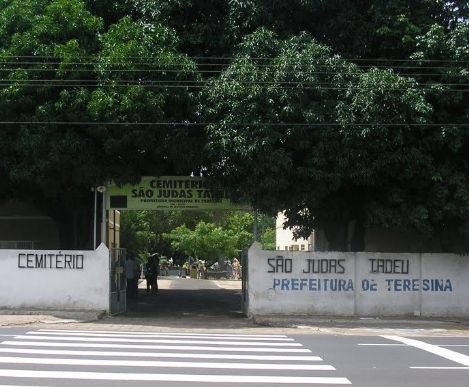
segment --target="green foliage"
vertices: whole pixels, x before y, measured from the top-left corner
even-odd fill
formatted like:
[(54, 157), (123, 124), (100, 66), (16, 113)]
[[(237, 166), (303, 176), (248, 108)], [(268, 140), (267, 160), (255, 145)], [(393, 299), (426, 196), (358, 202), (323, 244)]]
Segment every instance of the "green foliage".
[[(82, 0), (62, 0), (38, 1), (9, 1), (0, 11), (0, 76), (5, 81), (0, 90), (0, 114), (5, 121), (17, 122), (22, 121), (44, 123), (1, 126), (3, 147), (9, 150), (1, 155), (0, 172), (6, 187), (2, 194), (10, 190), (17, 191), (15, 197), (38, 201), (41, 206), (50, 207), (51, 214), (60, 221), (89, 217), (93, 197), (89, 188), (110, 180), (121, 182), (136, 181), (141, 175), (170, 174), (187, 174), (199, 168), (204, 135), (202, 130), (184, 126), (136, 126), (114, 125), (121, 122), (180, 122), (191, 118), (196, 104), (194, 91), (189, 88), (170, 88), (171, 82), (196, 80), (198, 75), (192, 61), (177, 51), (178, 40), (173, 31), (161, 25), (147, 25), (125, 18), (105, 30), (103, 20), (91, 14)], [(85, 226), (85, 238), (91, 237), (90, 223)], [(52, 122), (72, 122), (70, 126), (56, 125)]]
[[(433, 164), (429, 170), (431, 181), (428, 185), (425, 207), (430, 218), (439, 225), (438, 229), (445, 250), (469, 252), (469, 224), (467, 220), (469, 213), (469, 183), (467, 178), (469, 171), (467, 155), (469, 148), (469, 132), (466, 125), (469, 119), (469, 94), (466, 90), (469, 79), (467, 64), (469, 60), (469, 26), (459, 19), (459, 23), (454, 23), (454, 28), (450, 29), (435, 23), (427, 33), (418, 37), (418, 50), (412, 57), (419, 61), (422, 68), (433, 62), (439, 65), (430, 77), (423, 74), (417, 80), (428, 88), (428, 99), (433, 106), (432, 122), (441, 125), (433, 131), (433, 134), (427, 143), (433, 157)], [(457, 4), (462, 12), (467, 12), (468, 4)], [(452, 2), (453, 7), (458, 2)]]
[(262, 247), (263, 250), (276, 250), (276, 235), (275, 228), (268, 228), (266, 229), (265, 229), (261, 236), (260, 240)]
[(150, 254), (153, 252), (153, 247), (155, 244), (157, 236), (152, 227), (149, 217), (149, 213), (144, 211), (139, 212), (137, 211), (132, 211), (121, 214), (120, 228), (121, 226), (121, 245), (127, 249), (129, 255), (138, 257), (140, 262), (145, 262)]
[[(238, 255), (241, 250), (249, 247), (253, 240), (253, 217), (251, 213), (241, 212), (222, 213), (216, 212), (194, 212), (174, 211), (162, 212), (140, 211), (132, 211), (122, 213), (121, 228), (122, 232), (121, 243), (123, 247), (144, 257), (151, 253), (156, 251), (163, 255), (175, 257), (177, 261), (182, 256), (191, 256), (215, 262), (218, 258)], [(260, 229), (264, 230), (271, 222), (262, 217)]]
[[(190, 211), (124, 211), (121, 215), (121, 245), (140, 256), (145, 257), (154, 252), (174, 258), (178, 261), (182, 261), (184, 257), (191, 256), (209, 260), (214, 262), (217, 258), (238, 256), (240, 251), (249, 247), (253, 241), (253, 213), (238, 211), (229, 212), (221, 211), (206, 212)], [(258, 227), (261, 242), (266, 249), (275, 249), (275, 220), (261, 213), (258, 217)]]
[(84, 0), (87, 6), (91, 13), (103, 19), (106, 27), (113, 24), (124, 17), (132, 13), (133, 8), (132, 1), (128, 0)]
[(152, 253), (157, 252), (163, 255), (176, 257), (182, 252), (177, 252), (173, 250), (164, 235), (174, 229), (182, 225), (186, 225), (191, 228), (201, 221), (210, 222), (213, 218), (213, 214), (204, 212), (166, 211), (124, 211), (121, 215), (121, 245), (129, 250), (137, 253), (145, 257)]
[(29, 30), (37, 17), (50, 2), (52, 0), (2, 0), (1, 4), (0, 23), (0, 47), (6, 47), (10, 45), (13, 38), (17, 35)]
[(468, 17), (468, 7), (466, 1), (420, 0), (376, 0), (372, 1), (344, 0), (327, 1), (321, 0), (270, 0), (232, 0), (228, 1), (208, 0), (131, 0), (135, 15), (142, 18), (147, 22), (162, 22), (174, 28), (181, 37), (183, 50), (191, 55), (198, 56), (216, 56), (229, 57), (244, 37), (263, 27), (276, 32), (281, 38), (288, 38), (306, 31), (322, 43), (330, 46), (347, 57), (360, 58), (405, 58), (414, 51), (417, 36), (428, 31), (429, 27), (435, 23), (450, 27), (463, 17)]
[[(188, 88), (172, 88), (171, 83), (196, 81), (198, 77), (194, 63), (176, 51), (177, 39), (173, 31), (161, 25), (147, 25), (124, 18), (112, 26), (100, 39), (102, 46), (97, 63), (98, 82), (100, 86), (92, 93), (88, 106), (88, 110), (93, 120), (116, 122), (181, 122), (192, 116), (192, 111), (195, 105), (195, 94)], [(203, 133), (185, 127), (175, 126), (162, 126), (157, 124), (138, 127), (119, 126), (106, 131), (105, 153), (114, 161), (107, 175), (119, 182), (132, 180), (142, 175), (188, 174), (198, 167), (202, 145)], [(179, 154), (188, 156), (181, 160)]]
[[(247, 248), (252, 244), (253, 238), (253, 214), (246, 212), (233, 212), (232, 214), (228, 214), (224, 222), (224, 228), (234, 241), (234, 246), (235, 250), (239, 251), (243, 249)], [(226, 258), (234, 255), (234, 252), (233, 254), (225, 254)]]
[[(5, 120), (16, 121), (81, 121), (89, 96), (87, 88), (60, 86), (88, 76), (86, 72), (77, 71), (76, 63), (82, 62), (84, 53), (94, 53), (98, 44), (97, 34), (101, 31), (101, 20), (88, 13), (82, 1), (57, 0), (53, 1), (11, 1), (9, 6), (0, 11), (0, 20), (10, 22), (0, 28), (0, 53), (4, 58), (0, 70), (1, 77), (7, 82), (0, 90), (0, 113)], [(15, 125), (11, 128), (3, 128), (6, 147), (10, 149), (3, 161), (8, 171), (8, 180), (17, 185), (28, 187), (20, 192), (26, 197), (31, 193), (37, 201), (42, 197), (55, 199), (62, 194), (65, 201), (77, 202), (89, 199), (92, 195), (84, 195), (77, 201), (77, 187), (89, 187), (94, 184), (96, 173), (95, 162), (98, 151), (84, 130), (78, 131), (71, 128), (58, 128), (51, 125)], [(17, 17), (8, 19), (12, 11)], [(11, 30), (17, 31), (11, 36)]]
[[(365, 71), (333, 55), (330, 50), (304, 34), (283, 42), (267, 31), (261, 29), (245, 40), (235, 61), (207, 90), (204, 96), (208, 122), (215, 122), (208, 129), (213, 164), (209, 168), (214, 178), (221, 180), (238, 194), (249, 198), (255, 207), (267, 211), (286, 209), (290, 225), (297, 226), (298, 235), (308, 236), (312, 228), (322, 225), (333, 241), (332, 231), (353, 219), (370, 225), (416, 230), (429, 236), (435, 234), (445, 223), (440, 213), (448, 211), (445, 200), (434, 198), (431, 203), (425, 202), (434, 189), (436, 158), (442, 149), (435, 143), (440, 129), (420, 125), (430, 122), (433, 110), (415, 81), (396, 75), (393, 71), (374, 69)], [(344, 239), (338, 238), (334, 248), (342, 249)], [(447, 176), (444, 172), (435, 176)]]
[[(344, 248), (345, 225), (353, 219), (362, 231), (365, 225), (414, 230), (430, 238), (441, 237), (445, 250), (463, 250), (469, 236), (468, 151), (469, 144), (468, 117), (469, 6), (467, 1), (421, 0), (326, 1), (200, 0), (0, 0), (0, 115), (5, 122), (32, 122), (36, 124), (2, 124), (0, 131), (0, 198), (13, 197), (36, 201), (64, 224), (61, 229), (81, 229), (90, 235), (91, 187), (104, 181), (135, 182), (143, 175), (185, 175), (202, 172), (270, 215), (286, 208), (289, 224), (304, 236), (320, 224), (326, 231), (332, 248)], [(126, 220), (137, 223), (127, 239), (137, 252), (153, 248), (171, 249), (161, 235), (186, 223), (188, 231), (198, 228), (219, 239), (236, 251), (250, 243), (250, 215), (237, 215), (220, 223), (215, 214), (189, 220), (175, 215), (165, 220), (146, 213)], [(201, 125), (173, 125), (177, 122), (214, 122), (206, 128)], [(219, 248), (205, 248), (205, 255), (219, 254)], [(269, 236), (271, 232), (265, 224), (260, 230)], [(51, 122), (70, 122), (69, 127)], [(209, 87), (199, 88), (206, 79)]]
[(171, 242), (172, 247), (176, 250), (184, 252), (187, 256), (191, 256), (200, 259), (207, 260), (211, 263), (216, 262), (220, 257), (233, 256), (235, 252), (236, 237), (232, 234), (217, 226), (211, 223), (199, 222), (193, 231), (189, 229), (184, 225), (180, 226), (170, 232), (167, 237)]

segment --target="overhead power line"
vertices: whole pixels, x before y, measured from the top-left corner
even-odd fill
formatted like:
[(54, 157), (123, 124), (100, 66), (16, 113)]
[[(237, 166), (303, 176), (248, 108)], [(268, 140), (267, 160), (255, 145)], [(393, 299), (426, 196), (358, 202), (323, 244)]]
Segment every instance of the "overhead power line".
[[(118, 69), (107, 69), (104, 71), (93, 69), (69, 68), (71, 69), (57, 67), (53, 68), (24, 67), (12, 68), (0, 68), (0, 72), (5, 71), (13, 72), (16, 71), (39, 72), (67, 72), (78, 73), (82, 72), (99, 74), (100, 73), (170, 73), (207, 74), (220, 74), (224, 73), (224, 70), (199, 70), (177, 69), (150, 69), (146, 68)], [(435, 76), (443, 76), (448, 75), (452, 77), (469, 77), (469, 69), (466, 74), (456, 73), (447, 74), (443, 73), (397, 73), (398, 75), (402, 75), (408, 77)], [(337, 71), (308, 71), (308, 74), (319, 74), (323, 75), (344, 74), (344, 73)], [(360, 75), (365, 74), (362, 72), (346, 72), (345, 75)], [(291, 74), (296, 74), (292, 70)]]
[(233, 123), (229, 122), (106, 122), (102, 121), (98, 122), (92, 121), (81, 122), (77, 121), (73, 121), (69, 122), (65, 121), (0, 121), (0, 125), (54, 125), (87, 126), (104, 126), (108, 125), (117, 126), (198, 126), (209, 126), (213, 125), (230, 126), (261, 126), (284, 127), (319, 127), (323, 126), (328, 127), (339, 127), (350, 126), (354, 127), (365, 126), (387, 126), (394, 127), (399, 126), (422, 127), (439, 127), (444, 126), (465, 127), (469, 127), (469, 123), (465, 124), (459, 123), (386, 123), (333, 123), (329, 122), (319, 123), (284, 123), (262, 122)]
[[(329, 58), (334, 60), (355, 61), (365, 61), (388, 62), (427, 62), (431, 63), (435, 62), (452, 63), (469, 63), (469, 60), (443, 59), (410, 58), (409, 59), (397, 58), (361, 58), (343, 57), (334, 55)], [(241, 55), (239, 56), (194, 56), (186, 55), (183, 53), (173, 53), (176, 55), (180, 55), (180, 58), (184, 58), (196, 60), (212, 60), (230, 62), (234, 60), (244, 59), (245, 57)], [(59, 56), (51, 55), (7, 55), (1, 54), (0, 58), (21, 58), (36, 59), (34, 58), (44, 59), (59, 58)], [(293, 59), (297, 59), (297, 57), (288, 57), (279, 55), (274, 57), (246, 57), (252, 60), (269, 60), (281, 58)], [(141, 59), (150, 60), (159, 59), (162, 57), (152, 56), (124, 56), (123, 59)], [(73, 55), (74, 58), (91, 59), (95, 59), (97, 56), (87, 55)]]
[[(38, 88), (61, 88), (65, 87), (74, 88), (97, 88), (101, 87), (118, 88), (126, 88), (130, 86), (137, 86), (149, 89), (161, 89), (165, 88), (170, 89), (200, 89), (213, 88), (214, 86), (210, 84), (186, 84), (182, 85), (180, 84), (129, 84), (83, 84), (73, 83), (51, 84), (26, 83), (18, 82), (11, 82), (5, 83), (0, 82), (0, 87), (18, 87), (20, 86)], [(245, 87), (247, 87), (274, 90), (314, 90), (318, 91), (327, 90), (337, 90), (341, 91), (354, 90), (358, 90), (377, 91), (369, 87), (352, 86), (346, 87), (334, 87), (320, 86), (316, 87), (312, 86), (280, 86), (270, 85), (252, 84)], [(469, 89), (463, 89), (445, 88), (447, 89), (436, 90), (439, 92), (469, 92)], [(412, 90), (428, 91), (436, 91), (434, 88), (417, 86)], [(386, 91), (408, 91), (412, 88), (390, 88)]]
[[(211, 82), (208, 80), (155, 80), (151, 79), (121, 80), (103, 82), (98, 79), (4, 79), (0, 79), (0, 84), (50, 84), (60, 83), (75, 84), (81, 83), (86, 84), (90, 84), (98, 86), (105, 85), (109, 86), (118, 85), (143, 85), (141, 86), (156, 84), (180, 84), (185, 85), (202, 84), (204, 85)], [(296, 81), (256, 81), (232, 79), (224, 79), (218, 81), (222, 83), (247, 84), (252, 85), (303, 85), (326, 86), (334, 86), (334, 83), (330, 82)], [(444, 85), (445, 86), (469, 86), (469, 83), (441, 83), (427, 83), (415, 86), (435, 87)], [(352, 80), (345, 82), (348, 84), (359, 84), (360, 80)]]
[[(175, 68), (187, 68), (188, 63), (170, 62), (159, 63), (144, 61), (130, 62), (124, 59), (120, 61), (113, 58), (109, 58), (113, 63), (106, 63), (98, 61), (88, 62), (74, 62), (52, 61), (20, 61), (16, 62), (8, 61), (0, 61), (0, 64), (7, 65), (21, 64), (22, 65), (56, 65), (79, 66), (96, 66), (100, 65), (105, 67), (120, 66), (165, 66)], [(381, 64), (377, 65), (370, 65), (357, 65), (358, 68), (367, 69), (377, 68), (378, 69), (428, 69), (455, 70), (459, 70), (460, 67), (441, 66), (393, 65), (385, 65)], [(292, 63), (282, 63), (282, 66), (290, 67), (307, 66), (317, 68), (328, 68), (332, 65), (337, 64), (337, 62), (323, 63), (308, 63), (300, 62), (300, 58), (290, 58), (296, 62)], [(208, 67), (213, 68), (218, 67), (225, 68), (236, 63), (237, 62), (228, 62), (226, 63), (194, 63), (198, 66)], [(259, 64), (248, 62), (256, 67), (263, 68), (275, 68), (279, 66), (279, 63)], [(327, 62), (327, 60), (323, 60), (320, 62)], [(197, 72), (195, 68), (192, 71)]]

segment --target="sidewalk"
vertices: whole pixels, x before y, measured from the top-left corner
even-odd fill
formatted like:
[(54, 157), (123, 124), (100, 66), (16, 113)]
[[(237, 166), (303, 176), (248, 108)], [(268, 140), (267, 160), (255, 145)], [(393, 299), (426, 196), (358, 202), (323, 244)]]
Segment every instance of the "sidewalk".
[(395, 334), (416, 335), (438, 335), (469, 336), (469, 319), (407, 317), (385, 318), (314, 316), (305, 315), (287, 316), (257, 316), (250, 320), (240, 313), (240, 281), (214, 281), (164, 277), (158, 280), (160, 291), (158, 295), (147, 294), (145, 281), (139, 284), (139, 299), (129, 300), (126, 315), (110, 316), (88, 311), (22, 311), (0, 310), (0, 327), (25, 327), (38, 328), (51, 327), (63, 329), (114, 330), (119, 331), (202, 332), (224, 332), (228, 330), (239, 333), (278, 333), (301, 334), (369, 335)]
[(0, 309), (0, 327), (11, 326), (22, 326), (38, 324), (43, 324), (47, 325), (52, 324), (60, 324), (81, 323), (81, 324), (98, 321), (105, 317), (104, 313), (84, 311), (55, 311), (33, 310), (4, 310)]
[(469, 321), (453, 319), (391, 318), (376, 318), (308, 316), (258, 316), (253, 320), (244, 317), (230, 318), (217, 317), (210, 319), (198, 316), (190, 316), (180, 319), (176, 318), (113, 316), (106, 316), (90, 321), (91, 316), (81, 312), (66, 318), (51, 314), (7, 314), (0, 310), (0, 327), (19, 327), (44, 328), (53, 326), (58, 329), (110, 330), (117, 331), (199, 332), (204, 333), (208, 331), (212, 333), (232, 331), (239, 333), (260, 333), (321, 334), (371, 336), (390, 334), (404, 334), (408, 336), (433, 335), (438, 336), (469, 336)]

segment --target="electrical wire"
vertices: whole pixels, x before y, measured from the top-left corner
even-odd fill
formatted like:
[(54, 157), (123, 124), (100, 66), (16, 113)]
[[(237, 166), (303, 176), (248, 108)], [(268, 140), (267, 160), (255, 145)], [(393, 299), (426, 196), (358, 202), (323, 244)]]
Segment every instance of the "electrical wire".
[(341, 127), (380, 126), (396, 127), (399, 126), (422, 127), (439, 127), (444, 126), (465, 127), (469, 127), (469, 123), (465, 124), (459, 123), (332, 123), (328, 122), (322, 123), (283, 123), (261, 122), (236, 123), (224, 122), (117, 122), (93, 121), (81, 122), (73, 121), (69, 122), (65, 121), (0, 121), (0, 125), (49, 125), (92, 126), (104, 126), (108, 125), (115, 126), (183, 126), (187, 127), (192, 126), (210, 126), (214, 125), (229, 126), (260, 126), (283, 127)]
[[(225, 70), (210, 70), (172, 69), (108, 69), (104, 70), (88, 69), (82, 69), (76, 68), (66, 69), (58, 67), (54, 68), (39, 68), (35, 67), (27, 68), (0, 68), (0, 72), (4, 71), (8, 71), (12, 72), (16, 71), (39, 72), (70, 72), (77, 73), (82, 72), (91, 73), (89, 72), (98, 73), (149, 73), (147, 72), (156, 73), (179, 73), (202, 74), (223, 74)], [(442, 73), (407, 73), (403, 74), (397, 73), (399, 75), (403, 75), (407, 77), (434, 76), (443, 76), (448, 75), (452, 77), (469, 77), (469, 70), (465, 70), (468, 74), (454, 73), (450, 74)], [(323, 75), (340, 74), (344, 73), (337, 71), (308, 71), (308, 74), (319, 74)], [(363, 75), (363, 72), (351, 72), (347, 71), (345, 75)]]
[[(109, 67), (110, 66), (134, 66), (139, 65), (143, 66), (147, 65), (156, 66), (154, 65), (176, 67), (187, 67), (189, 63), (169, 62), (162, 63), (146, 62), (132, 62), (124, 61), (120, 62), (115, 59), (109, 58), (113, 60), (113, 64), (107, 64), (99, 61), (87, 62), (72, 62), (50, 61), (45, 62), (31, 61), (24, 61), (18, 62), (18, 64), (27, 65), (38, 65), (42, 64), (47, 65), (62, 65), (85, 66), (95, 66), (100, 65)], [(357, 65), (358, 68), (369, 69), (375, 68), (380, 69), (434, 69), (455, 70), (459, 70), (461, 67), (437, 66), (415, 66), (393, 65), (383, 66), (385, 65)], [(304, 63), (298, 62), (299, 58), (291, 58), (296, 61), (293, 63), (282, 63), (282, 67), (287, 67), (308, 66), (318, 68), (327, 68), (334, 64), (338, 62), (327, 59), (326, 62), (330, 61), (330, 63), (323, 64), (315, 63)], [(214, 67), (226, 67), (235, 64), (239, 64), (239, 62), (229, 62), (225, 63), (193, 63), (197, 66)], [(260, 64), (248, 63), (260, 68), (276, 68), (279, 64), (275, 63), (265, 64)], [(16, 64), (11, 61), (0, 61), (0, 64), (9, 65)], [(346, 61), (344, 64), (348, 64)]]
[[(407, 59), (397, 58), (356, 58), (348, 57), (332, 56), (331, 59), (338, 59), (346, 61), (361, 61), (394, 62), (427, 62), (431, 63), (435, 62), (452, 63), (469, 63), (469, 60), (439, 59), (411, 58)], [(231, 61), (245, 58), (241, 56), (193, 56), (176, 53), (176, 55), (181, 55), (181, 57), (196, 60), (216, 60)], [(2, 54), (0, 57), (9, 58), (39, 58), (43, 59), (56, 58), (59, 56), (45, 55), (6, 55)], [(149, 56), (126, 56), (123, 58), (132, 59), (143, 59), (147, 60), (158, 59), (161, 57)], [(251, 57), (247, 57), (252, 60), (269, 60), (276, 59), (280, 56), (272, 57)], [(75, 58), (79, 58), (92, 59), (96, 57), (91, 55), (74, 55)], [(289, 59), (298, 59), (295, 57), (282, 57)]]
[[(152, 85), (150, 84), (99, 84), (66, 84), (51, 84), (23, 83), (17, 83), (13, 82), (5, 83), (0, 83), (0, 87), (18, 87), (20, 86), (34, 88), (97, 88), (101, 87), (118, 88), (126, 88), (130, 86), (138, 86), (147, 89), (161, 89), (165, 88), (170, 89), (212, 89), (213, 85), (206, 84), (204, 85), (183, 85), (161, 84)], [(361, 87), (357, 86), (343, 87), (329, 87), (321, 86), (317, 87), (307, 86), (275, 86), (252, 84), (251, 88), (275, 90), (313, 90), (317, 91), (332, 90), (344, 91), (351, 90), (355, 90), (378, 91), (370, 87)], [(469, 89), (453, 89), (451, 88), (438, 90), (436, 89), (421, 87), (417, 87), (415, 88), (388, 88), (387, 91), (407, 91), (411, 90), (445, 92), (460, 92), (465, 93), (469, 92)]]
[[(103, 82), (98, 79), (15, 79), (4, 79), (0, 78), (0, 83), (29, 83), (33, 84), (40, 83), (55, 83), (64, 82), (72, 84), (78, 82), (91, 83), (94, 85), (101, 85), (103, 84), (111, 86), (117, 84), (135, 84), (139, 85), (152, 84), (182, 84), (186, 85), (195, 84), (206, 84), (209, 82), (205, 80), (156, 80), (150, 79), (128, 80), (123, 80)], [(247, 81), (235, 79), (222, 80), (223, 83), (248, 84), (261, 85), (275, 85), (279, 84), (296, 85), (303, 85), (326, 86), (334, 85), (335, 83), (327, 82), (297, 81)], [(424, 87), (443, 86), (469, 86), (469, 83), (425, 83)], [(355, 84), (361, 82), (350, 82), (349, 80), (348, 84)]]

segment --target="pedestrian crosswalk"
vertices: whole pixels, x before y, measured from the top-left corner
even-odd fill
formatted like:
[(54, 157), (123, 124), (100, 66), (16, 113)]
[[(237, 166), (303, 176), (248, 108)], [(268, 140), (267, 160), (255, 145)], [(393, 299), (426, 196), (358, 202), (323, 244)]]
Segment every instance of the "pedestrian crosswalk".
[(334, 385), (352, 384), (346, 377), (336, 376), (337, 370), (292, 338), (285, 335), (228, 334), (137, 332), (123, 331), (42, 329), (14, 336), (0, 343), (0, 386), (39, 385), (55, 386), (67, 380), (99, 381), (131, 381), (133, 386), (145, 382), (161, 382), (162, 387), (167, 382), (208, 383), (212, 385), (242, 384), (247, 385), (271, 384), (300, 385), (311, 384)]

